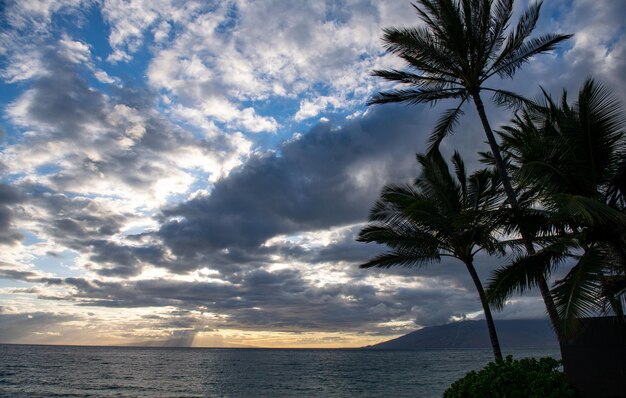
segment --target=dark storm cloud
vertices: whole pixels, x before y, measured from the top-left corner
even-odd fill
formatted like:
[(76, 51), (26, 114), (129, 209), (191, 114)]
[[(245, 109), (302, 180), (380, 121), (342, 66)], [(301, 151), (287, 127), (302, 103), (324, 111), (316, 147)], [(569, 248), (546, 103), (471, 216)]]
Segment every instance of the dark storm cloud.
[(141, 270), (141, 264), (148, 264), (167, 267), (170, 265), (164, 259), (164, 252), (162, 247), (157, 245), (147, 246), (131, 246), (116, 244), (108, 241), (100, 240), (90, 241), (84, 243), (90, 247), (92, 253), (89, 259), (98, 265), (96, 272), (101, 275), (106, 276), (116, 276), (125, 277), (138, 275)]
[(48, 236), (67, 243), (71, 248), (80, 241), (101, 236), (109, 236), (119, 232), (124, 222), (133, 215), (115, 212), (104, 206), (97, 200), (87, 197), (63, 193), (52, 190), (43, 185), (37, 184), (25, 184), (21, 186), (27, 193), (28, 203), (35, 206), (46, 213), (45, 220), (41, 220), (45, 231)]
[(425, 122), (426, 117), (415, 109), (403, 107), (388, 107), (383, 111), (379, 108), (370, 109), (370, 114), (360, 120), (347, 122), (344, 126), (336, 128), (327, 123), (319, 124), (299, 139), (286, 143), (277, 153), (267, 153), (253, 157), (242, 168), (216, 184), (210, 196), (198, 198), (164, 211), (165, 221), (159, 232), (165, 243), (178, 255), (187, 256), (233, 248), (253, 249), (275, 235), (322, 229), (364, 220), (374, 199), (386, 181), (403, 180), (415, 174), (414, 152), (423, 146), (424, 136), (415, 126)]
[(107, 102), (106, 97), (98, 91), (90, 89), (85, 80), (77, 73), (76, 66), (59, 57), (52, 47), (48, 52), (46, 57), (48, 64), (49, 73), (34, 82), (30, 91), (32, 96), (26, 110), (29, 119), (27, 123), (35, 123), (51, 129), (46, 137), (40, 136), (41, 140), (55, 138), (80, 142), (84, 142), (92, 138), (84, 132), (91, 130), (94, 124), (105, 124)]
[(13, 227), (14, 212), (13, 205), (20, 203), (23, 199), (22, 193), (16, 188), (0, 182), (0, 245), (14, 245), (21, 241), (24, 237), (20, 232), (16, 231)]
[(22, 194), (18, 190), (13, 187), (3, 183), (0, 183), (0, 204), (3, 205), (12, 204), (20, 202), (22, 198)]

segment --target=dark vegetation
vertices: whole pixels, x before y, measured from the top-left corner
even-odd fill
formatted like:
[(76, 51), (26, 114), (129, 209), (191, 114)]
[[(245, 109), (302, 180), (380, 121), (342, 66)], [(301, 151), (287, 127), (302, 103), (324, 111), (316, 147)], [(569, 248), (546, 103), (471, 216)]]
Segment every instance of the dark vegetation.
[(444, 393), (443, 398), (555, 398), (578, 397), (576, 391), (570, 386), (563, 373), (558, 370), (559, 362), (552, 358), (526, 358), (514, 361), (510, 355), (504, 360), (489, 363), (483, 370), (469, 372), (462, 378), (453, 383)]

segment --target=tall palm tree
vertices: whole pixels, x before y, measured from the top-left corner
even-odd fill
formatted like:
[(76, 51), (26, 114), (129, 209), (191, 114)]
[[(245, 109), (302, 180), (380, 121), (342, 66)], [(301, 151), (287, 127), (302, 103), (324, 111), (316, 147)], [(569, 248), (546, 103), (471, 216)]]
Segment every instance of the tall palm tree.
[[(542, 1), (534, 3), (524, 12), (514, 29), (508, 29), (513, 7), (513, 0), (417, 0), (413, 6), (424, 25), (411, 28), (385, 28), (383, 37), (387, 51), (399, 55), (406, 63), (410, 70), (377, 70), (372, 73), (389, 81), (403, 84), (408, 87), (379, 93), (370, 100), (370, 104), (400, 102), (412, 104), (431, 103), (446, 99), (454, 99), (459, 101), (457, 106), (446, 111), (437, 123), (430, 140), (431, 148), (436, 146), (454, 129), (463, 113), (463, 105), (469, 101), (473, 101), (482, 123), (506, 195), (513, 211), (519, 211), (519, 206), (502, 158), (498, 144), (488, 121), (480, 92), (493, 93), (493, 100), (500, 105), (519, 105), (527, 102), (524, 98), (512, 92), (486, 86), (487, 81), (493, 77), (512, 78), (518, 69), (533, 56), (553, 50), (557, 44), (572, 36), (550, 33), (530, 38), (538, 19)], [(538, 284), (554, 327), (558, 328), (558, 318), (547, 284), (545, 279)], [(532, 238), (527, 232), (521, 230), (527, 252), (534, 253)]]
[(463, 162), (459, 154), (455, 153), (452, 159), (456, 174), (456, 180), (451, 174), (445, 161), (438, 151), (434, 150), (427, 155), (418, 155), (418, 160), (422, 167), (422, 175), (411, 185), (391, 185), (384, 188), (380, 199), (373, 208), (369, 218), (370, 224), (362, 229), (357, 240), (364, 242), (375, 242), (387, 245), (391, 250), (361, 265), (362, 268), (377, 267), (387, 268), (395, 265), (420, 267), (430, 263), (439, 262), (442, 257), (452, 257), (461, 260), (465, 265), (479, 295), (487, 323), (495, 360), (501, 360), (502, 356), (491, 312), (480, 280), (474, 266), (474, 255), (482, 249), (489, 253), (503, 253), (503, 248), (492, 234), (499, 224), (499, 214), (496, 210), (501, 206), (500, 184), (497, 176), (490, 171), (481, 170), (468, 176)]
[(597, 313), (610, 305), (616, 314), (624, 316), (616, 294), (626, 286), (626, 137), (623, 114), (619, 101), (605, 88), (589, 78), (579, 92), (577, 102), (570, 106), (565, 91), (559, 104), (544, 92), (544, 104), (527, 110), (515, 118), (512, 126), (504, 127), (501, 133), (502, 147), (510, 162), (515, 177), (540, 207), (532, 211), (542, 230), (535, 242), (542, 243), (542, 248), (534, 254), (520, 257), (512, 264), (496, 271), (490, 285), (489, 297), (500, 307), (511, 292), (524, 290), (535, 284), (535, 273), (550, 272), (555, 265), (567, 258), (575, 258), (575, 264), (564, 278), (558, 281), (551, 291), (565, 336), (575, 333), (577, 320), (583, 316)]

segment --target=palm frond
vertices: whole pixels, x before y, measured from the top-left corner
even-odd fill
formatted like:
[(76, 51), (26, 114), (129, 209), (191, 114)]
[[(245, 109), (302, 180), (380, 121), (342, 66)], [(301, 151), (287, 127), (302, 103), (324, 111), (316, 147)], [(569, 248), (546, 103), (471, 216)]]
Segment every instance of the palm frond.
[(510, 32), (503, 49), (499, 56), (496, 57), (490, 68), (485, 71), (485, 76), (490, 76), (494, 74), (492, 70), (496, 69), (521, 47), (534, 29), (539, 16), (539, 14), (542, 2), (538, 2), (529, 6), (518, 21), (516, 28)]
[(529, 109), (533, 109), (536, 105), (532, 100), (528, 99), (521, 95), (514, 93), (510, 91), (500, 89), (482, 88), (482, 90), (493, 92), (493, 100), (497, 105), (507, 107), (515, 110), (519, 110), (523, 108)]
[(584, 253), (576, 264), (563, 279), (557, 282), (551, 291), (559, 317), (562, 321), (561, 331), (566, 335), (572, 335), (577, 329), (578, 318), (594, 315), (598, 313), (601, 294), (601, 290), (604, 264), (603, 257), (598, 251), (596, 247), (594, 247)]
[(380, 77), (386, 80), (400, 83), (409, 84), (418, 87), (428, 86), (440, 88), (450, 88), (451, 85), (458, 84), (455, 81), (437, 77), (417, 74), (409, 72), (394, 69), (390, 70), (374, 70), (372, 73), (373, 76)]
[(489, 47), (486, 52), (489, 59), (495, 58), (495, 54), (499, 51), (504, 41), (504, 33), (508, 28), (513, 8), (513, 0), (499, 0), (492, 6), (493, 11), (490, 24), (490, 31), (491, 39)]
[(550, 194), (548, 204), (552, 209), (553, 213), (552, 217), (553, 221), (570, 220), (575, 223), (590, 226), (617, 224), (622, 224), (626, 223), (626, 216), (621, 212), (595, 199), (577, 195), (563, 194)]
[(418, 155), (418, 160), (422, 167), (422, 174), (415, 180), (415, 185), (419, 190), (436, 203), (440, 214), (447, 216), (456, 214), (462, 209), (461, 190), (460, 184), (456, 182), (450, 173), (448, 166), (439, 151), (432, 151), (425, 155)]
[(620, 151), (621, 160), (616, 161), (615, 170), (608, 182), (605, 192), (605, 196), (608, 204), (616, 208), (620, 208), (623, 210), (626, 206), (626, 151)]
[(443, 45), (442, 47), (447, 49), (451, 53), (448, 62), (456, 63), (455, 67), (460, 69), (458, 75), (467, 77), (467, 71), (469, 70), (468, 47), (468, 39), (463, 19), (463, 15), (458, 2), (449, 0), (440, 0), (438, 6), (438, 19), (441, 24), (444, 35), (438, 38)]
[(359, 268), (370, 268), (374, 267), (381, 268), (391, 268), (392, 266), (415, 267), (420, 267), (430, 263), (440, 262), (440, 256), (421, 256), (417, 254), (392, 251), (378, 256), (360, 265)]
[(501, 211), (505, 196), (502, 188), (502, 184), (496, 171), (489, 169), (482, 169), (474, 172), (468, 179), (468, 193), (466, 206), (471, 207), (477, 211), (488, 213), (497, 210), (499, 214), (498, 219), (503, 221)]
[(533, 255), (518, 256), (511, 264), (502, 267), (494, 271), (490, 279), (486, 292), (488, 300), (493, 308), (499, 309), (503, 308), (507, 300), (513, 293), (517, 293), (521, 294), (533, 287), (548, 274), (550, 273), (551, 269), (567, 258), (570, 254), (570, 246), (559, 241), (538, 251)]
[(411, 4), (417, 13), (421, 20), (425, 22), (426, 26), (434, 32), (436, 37), (442, 37), (446, 34), (442, 29), (441, 24), (438, 23), (438, 12), (436, 6), (431, 2), (427, 0), (423, 1), (421, 0), (416, 1), (421, 4), (422, 7), (420, 7), (416, 4)]
[(568, 35), (549, 33), (536, 38), (531, 39), (512, 52), (506, 57), (494, 64), (491, 71), (483, 78), (483, 81), (496, 74), (502, 77), (512, 77), (519, 68), (531, 58), (536, 55), (548, 52), (556, 48), (559, 43), (574, 36)]
[[(432, 151), (425, 155), (420, 153), (416, 158), (422, 167), (421, 174), (412, 185), (389, 185), (382, 189), (380, 198), (370, 211), (369, 224), (360, 231), (357, 240), (363, 242), (373, 242), (386, 245), (390, 251), (369, 261), (364, 266), (369, 267), (374, 266), (389, 267), (396, 261), (398, 265), (406, 266), (422, 264), (437, 260), (444, 255), (450, 255), (467, 261), (471, 259), (477, 245), (489, 253), (505, 253), (503, 248), (494, 236), (494, 232), (500, 225), (499, 214), (486, 206), (497, 203), (489, 196), (498, 195), (492, 173), (479, 171), (468, 178), (463, 161), (458, 153), (453, 156), (452, 163), (455, 168), (455, 177), (451, 173), (449, 167), (439, 151)], [(476, 178), (484, 182), (477, 199), (481, 203), (478, 210), (466, 200), (468, 186), (474, 186)]]
[(437, 39), (430, 30), (424, 27), (404, 28), (392, 28), (383, 28), (383, 40), (387, 52), (395, 54), (401, 57), (411, 66), (434, 76), (446, 76), (455, 80), (462, 71), (455, 63), (449, 61), (454, 55), (444, 47), (440, 46)]
[(468, 180), (466, 168), (464, 163), (459, 152), (455, 151), (452, 158), (452, 163), (454, 167), (456, 175), (457, 180), (461, 188), (462, 200), (463, 204), (467, 203), (467, 180)]
[[(413, 6), (423, 24), (416, 27), (390, 27), (384, 29), (382, 39), (387, 52), (399, 56), (406, 64), (407, 70), (374, 71), (373, 75), (408, 86), (378, 93), (368, 101), (368, 105), (397, 102), (410, 104), (435, 103), (444, 99), (462, 99), (458, 107), (447, 110), (439, 120), (429, 141), (429, 150), (435, 149), (443, 139), (455, 129), (462, 114), (461, 107), (471, 93), (478, 93), (487, 79), (495, 74), (509, 77), (532, 56), (551, 50), (570, 35), (547, 34), (535, 39), (530, 38), (536, 24), (541, 6), (541, 2), (530, 5), (505, 40), (505, 33), (509, 28), (513, 7), (513, 0), (417, 0)], [(494, 98), (497, 104), (516, 108), (529, 103), (525, 98), (504, 90), (496, 90)]]
[[(562, 280), (557, 282), (551, 292), (554, 298), (558, 316), (562, 321), (559, 330), (566, 335), (575, 331), (577, 318), (603, 312), (611, 302), (615, 305), (615, 297), (606, 289), (612, 277), (623, 278), (626, 251), (619, 241), (624, 234), (626, 221), (620, 189), (616, 187), (620, 166), (625, 154), (624, 124), (617, 99), (607, 90), (589, 78), (580, 91), (576, 103), (570, 105), (566, 91), (556, 101), (543, 90), (543, 98), (533, 107), (526, 106), (524, 111), (517, 114), (511, 125), (504, 128), (499, 133), (504, 151), (512, 162), (517, 182), (524, 190), (522, 194), (528, 196), (527, 205), (538, 205), (542, 207), (528, 214), (520, 214), (506, 223), (510, 226), (520, 225), (512, 231), (525, 229), (534, 236), (534, 243), (544, 247), (540, 252), (553, 252), (545, 257), (552, 268), (565, 258), (577, 259), (576, 264)], [(511, 289), (512, 283), (496, 290), (494, 302), (500, 306), (508, 294), (520, 286), (527, 289), (530, 278), (522, 279)], [(500, 275), (498, 281), (503, 278), (516, 276)], [(514, 246), (522, 242), (510, 242)]]
[(468, 98), (464, 97), (457, 107), (449, 109), (443, 113), (428, 140), (428, 151), (438, 150), (438, 148), (443, 139), (455, 129), (458, 124), (460, 116), (464, 114), (462, 107)]
[(406, 228), (401, 225), (391, 224), (385, 224), (381, 225), (369, 225), (360, 232), (357, 241), (364, 242), (374, 242), (379, 244), (383, 244), (399, 252), (408, 253), (418, 253), (422, 256), (435, 256), (442, 246), (441, 242), (435, 235), (407, 226)]
[(587, 79), (579, 93), (578, 100), (574, 108), (580, 116), (580, 120), (583, 125), (587, 122), (592, 123), (595, 128), (603, 132), (602, 136), (608, 141), (619, 140), (624, 126), (623, 110), (619, 100), (614, 94), (603, 85), (596, 82), (592, 79)]
[(462, 98), (465, 94), (463, 90), (453, 89), (403, 89), (393, 90), (386, 92), (380, 92), (373, 97), (368, 101), (368, 105), (390, 103), (404, 103), (413, 104), (429, 103), (434, 104), (440, 100), (449, 99)]

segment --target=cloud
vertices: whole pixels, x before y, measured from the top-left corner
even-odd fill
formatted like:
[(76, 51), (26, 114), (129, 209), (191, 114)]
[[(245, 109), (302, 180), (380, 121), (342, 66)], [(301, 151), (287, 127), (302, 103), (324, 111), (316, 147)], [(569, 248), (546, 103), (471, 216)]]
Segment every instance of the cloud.
[[(282, 123), (275, 118), (300, 121), (312, 117), (325, 110), (346, 110), (353, 107), (358, 98), (369, 95), (374, 84), (367, 72), (380, 60), (378, 37), (383, 16), (391, 18), (386, 2), (355, 1), (345, 4), (328, 3), (295, 5), (290, 2), (273, 0), (260, 3), (241, 1), (221, 4), (213, 9), (193, 16), (172, 41), (166, 42), (157, 50), (148, 70), (149, 81), (156, 89), (168, 91), (168, 98), (177, 102), (180, 106), (198, 111), (207, 118), (213, 118), (250, 132), (276, 131)], [(283, 98), (300, 98), (301, 104), (294, 114), (285, 114), (286, 109), (276, 113), (276, 117), (260, 116), (258, 110), (274, 103), (280, 108), (284, 103)], [(397, 21), (406, 20), (401, 13), (393, 13)], [(254, 105), (243, 107), (237, 104), (245, 102)]]
[(31, 271), (27, 271), (16, 269), (14, 269), (15, 265), (2, 262), (0, 262), (0, 275), (2, 278), (15, 280), (26, 281), (32, 278), (38, 278), (39, 274), (35, 272)]
[[(35, 84), (33, 88), (26, 92), (15, 102), (11, 104), (8, 110), (8, 114), (17, 125), (39, 129), (44, 132), (48, 131), (53, 136), (33, 137), (33, 139), (39, 141), (43, 139), (58, 138), (61, 134), (69, 139), (74, 139), (74, 144), (87, 141), (90, 136), (98, 134), (105, 119), (103, 111), (106, 107), (106, 98), (101, 94), (88, 89), (83, 81), (73, 71), (65, 69), (61, 66), (54, 75), (43, 77)], [(65, 90), (59, 90), (62, 86)]]
[[(560, 80), (566, 80), (566, 84), (561, 83), (565, 88), (569, 88), (572, 94), (577, 92), (585, 77), (589, 75), (607, 83), (622, 100), (626, 104), (626, 84), (623, 78), (626, 74), (626, 30), (621, 22), (622, 16), (626, 14), (626, 5), (622, 2), (604, 2), (600, 4), (587, 0), (579, 0), (572, 7), (572, 11), (563, 24), (562, 29), (569, 30), (575, 34), (572, 47), (565, 56), (563, 61), (567, 63), (567, 72)], [(555, 91), (560, 89), (556, 86)]]
[(330, 107), (337, 109), (341, 108), (342, 106), (341, 102), (336, 98), (325, 96), (319, 96), (314, 99), (310, 100), (301, 100), (299, 111), (295, 114), (294, 118), (298, 121), (317, 116), (319, 113), (324, 111)]
[[(380, 36), (382, 27), (415, 25), (416, 17), (409, 3), (361, 0), (297, 3), (282, 0), (226, 2), (107, 0), (97, 3), (76, 1), (8, 2), (4, 13), (7, 28), (0, 32), (1, 77), (6, 85), (0, 159), (4, 179), (0, 187), (0, 242), (5, 249), (0, 277), (17, 283), (3, 291), (14, 314), (36, 314), (40, 306), (44, 328), (31, 328), (22, 317), (11, 318), (10, 323), (37, 333), (71, 333), (55, 308), (70, 309), (84, 330), (102, 330), (121, 341), (168, 340), (187, 344), (193, 336), (220, 329), (298, 333), (305, 331), (348, 331), (369, 335), (400, 334), (414, 327), (481, 315), (471, 280), (461, 264), (450, 261), (421, 269), (359, 270), (357, 265), (385, 249), (353, 241), (383, 185), (416, 177), (415, 152), (423, 151), (425, 139), (446, 104), (436, 107), (364, 106), (365, 101), (384, 83), (368, 75), (373, 68), (403, 67), (397, 57), (384, 54)], [(577, 36), (554, 54), (531, 60), (513, 80), (492, 83), (532, 97), (541, 85), (556, 96), (564, 86), (573, 94), (589, 73), (623, 96), (626, 62), (622, 2), (568, 1), (545, 3), (537, 30), (575, 32)], [(478, 166), (476, 152), (487, 148), (478, 118), (470, 103), (456, 133), (444, 141), (444, 152), (460, 149), (471, 167)], [(543, 316), (539, 297), (528, 295), (514, 300), (498, 317)], [(479, 257), (476, 263), (482, 279), (508, 259)], [(509, 121), (512, 112), (488, 105), (487, 110), (494, 128)], [(106, 45), (83, 32), (90, 20), (104, 23)], [(114, 319), (122, 307), (129, 316), (123, 322)], [(86, 308), (95, 315), (81, 316)]]
[(31, 88), (9, 105), (8, 114), (15, 125), (32, 130), (21, 143), (9, 147), (3, 154), (5, 164), (11, 165), (12, 172), (32, 172), (43, 166), (52, 166), (59, 169), (46, 176), (52, 187), (63, 190), (113, 194), (128, 198), (139, 195), (162, 202), (171, 194), (185, 192), (194, 180), (193, 169), (221, 176), (237, 165), (249, 149), (249, 145), (240, 136), (216, 134), (199, 141), (190, 133), (172, 124), (155, 113), (148, 93), (135, 93), (127, 89), (119, 92), (119, 96), (112, 97), (92, 89), (67, 62), (52, 57), (48, 67), (53, 72), (35, 81)]
[(23, 200), (22, 193), (12, 186), (0, 183), (0, 245), (7, 245), (12, 246), (18, 243), (24, 238), (23, 234), (16, 230), (13, 223), (14, 217), (12, 205), (15, 205)]
[(65, 36), (59, 41), (60, 47), (60, 55), (64, 57), (71, 62), (77, 64), (86, 63), (90, 62), (91, 58), (91, 53), (88, 45), (80, 41), (75, 41), (66, 36)]
[[(406, 148), (419, 148), (425, 137), (414, 132), (412, 126), (427, 119), (425, 115), (406, 108), (389, 108), (384, 111), (375, 109), (362, 119), (351, 121), (337, 128), (328, 123), (319, 124), (301, 138), (284, 144), (279, 150), (255, 155), (240, 169), (216, 184), (210, 195), (193, 199), (163, 211), (164, 221), (158, 234), (174, 253), (181, 256), (193, 256), (197, 253), (212, 253), (236, 248), (252, 250), (276, 235), (316, 230), (357, 222), (365, 219), (371, 205), (385, 182), (405, 180), (415, 174), (414, 154)], [(388, 127), (388, 120), (394, 120), (393, 126)]]
[[(20, 141), (7, 147), (0, 155), (15, 188), (24, 192), (25, 204), (18, 220), (9, 216), (9, 207), (2, 206), (3, 243), (18, 243), (23, 235), (10, 228), (12, 220), (27, 228), (31, 234), (82, 255), (79, 265), (109, 276), (136, 276), (146, 264), (159, 267), (166, 263), (162, 249), (153, 243), (138, 247), (137, 242), (125, 242), (125, 231), (132, 225), (155, 223), (147, 212), (153, 211), (176, 195), (191, 194), (190, 188), (197, 180), (216, 182), (238, 166), (250, 150), (250, 144), (241, 135), (212, 132), (200, 138), (163, 118), (154, 109), (153, 94), (148, 91), (121, 89), (109, 95), (92, 88), (87, 80), (79, 74), (83, 60), (50, 51), (47, 56), (48, 73), (34, 80), (28, 89), (8, 106), (7, 113), (14, 125), (27, 131)], [(87, 53), (82, 45), (73, 43), (70, 47)], [(34, 247), (21, 247), (22, 253), (33, 252)], [(62, 49), (69, 46), (61, 41), (57, 43)]]
[[(82, 73), (88, 71), (97, 81), (118, 82), (116, 78), (95, 67), (88, 45), (65, 34), (57, 41), (49, 41), (34, 56), (46, 71), (23, 77), (33, 82), (5, 109), (12, 123), (27, 132), (21, 142), (11, 146), (3, 153), (4, 163), (11, 166), (10, 173), (32, 172), (42, 168), (61, 168), (48, 178), (56, 189), (74, 190), (84, 186), (92, 193), (106, 191), (122, 196), (136, 196), (137, 192), (128, 192), (140, 185), (152, 188), (152, 199), (163, 201), (171, 194), (184, 192), (196, 178), (189, 172), (194, 169), (210, 174), (213, 181), (222, 177), (239, 164), (250, 149), (250, 144), (239, 134), (224, 135), (217, 131), (205, 131), (205, 140), (198, 140), (194, 135), (169, 122), (156, 112), (153, 93), (129, 88), (117, 88), (109, 95), (93, 88)], [(273, 130), (275, 126), (270, 119), (257, 117), (252, 110), (243, 109), (241, 120), (251, 130)], [(81, 169), (73, 166), (82, 163)]]
[(3, 2), (3, 20), (7, 22), (7, 29), (3, 29), (0, 33), (0, 55), (5, 56), (7, 62), (3, 62), (3, 67), (0, 71), (0, 77), (11, 83), (28, 80), (46, 74), (46, 70), (41, 55), (41, 48), (45, 46), (50, 34), (49, 30), (54, 16), (61, 13), (72, 16), (76, 24), (80, 25), (82, 17), (81, 9), (88, 2), (81, 0), (34, 0), (12, 1)]
[(312, 285), (299, 271), (290, 268), (278, 271), (254, 270), (247, 272), (237, 284), (214, 282), (163, 280), (142, 280), (121, 282), (87, 281), (81, 278), (47, 278), (25, 273), (17, 274), (13, 277), (48, 286), (65, 286), (68, 290), (65, 296), (48, 297), (40, 294), (40, 299), (69, 300), (80, 306), (108, 308), (176, 307), (185, 311), (218, 314), (200, 323), (192, 319), (169, 320), (167, 326), (179, 328), (204, 325), (205, 328), (297, 332), (304, 330), (329, 332), (338, 331), (364, 331), (385, 335), (397, 333), (398, 327), (394, 322), (404, 321), (403, 331), (417, 325), (447, 322), (452, 315), (480, 310), (478, 303), (470, 298), (472, 294), (448, 284), (441, 284), (417, 290), (409, 286), (378, 289), (363, 283), (357, 284), (332, 283), (321, 286)]
[(27, 0), (13, 1), (9, 0), (3, 11), (6, 11), (5, 16), (10, 25), (18, 29), (22, 29), (33, 28), (37, 30), (44, 30), (51, 21), (52, 15), (61, 11), (68, 12), (76, 11), (84, 2), (83, 0)]
[(169, 21), (185, 26), (203, 7), (201, 2), (172, 0), (155, 2), (140, 0), (125, 1), (117, 0), (105, 0), (101, 9), (104, 17), (110, 25), (111, 29), (108, 40), (113, 52), (106, 58), (111, 62), (128, 61), (132, 59), (133, 54), (139, 50), (143, 44), (147, 30), (159, 24), (152, 32), (157, 42), (163, 40), (167, 35)]
[(62, 324), (79, 319), (75, 316), (64, 314), (57, 314), (40, 312), (28, 313), (4, 313), (0, 307), (0, 343), (18, 343), (21, 341), (28, 340), (32, 343), (37, 340), (48, 343), (50, 337), (58, 336), (58, 332), (51, 331), (51, 329), (56, 329)]

